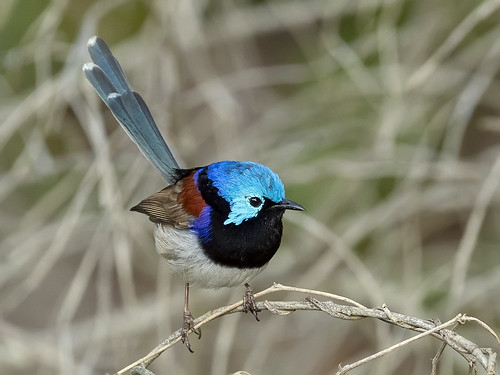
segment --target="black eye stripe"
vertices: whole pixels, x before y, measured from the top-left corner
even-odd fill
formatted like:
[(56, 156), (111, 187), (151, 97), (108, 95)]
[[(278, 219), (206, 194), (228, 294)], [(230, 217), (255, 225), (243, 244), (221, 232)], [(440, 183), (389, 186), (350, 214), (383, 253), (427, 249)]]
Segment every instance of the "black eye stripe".
[(258, 197), (252, 197), (248, 199), (250, 200), (249, 201), (250, 205), (254, 207), (258, 207), (262, 205), (262, 200)]

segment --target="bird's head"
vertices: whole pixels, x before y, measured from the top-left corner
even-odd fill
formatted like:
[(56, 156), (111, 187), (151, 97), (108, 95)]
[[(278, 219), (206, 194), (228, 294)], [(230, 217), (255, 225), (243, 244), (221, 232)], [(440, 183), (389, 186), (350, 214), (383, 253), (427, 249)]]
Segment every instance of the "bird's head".
[(285, 198), (284, 186), (277, 174), (261, 164), (251, 162), (223, 161), (208, 166), (197, 171), (194, 176), (201, 193), (206, 202), (215, 210), (226, 215), (224, 225), (234, 224), (239, 225), (245, 221), (256, 217), (261, 213), (274, 211), (280, 217), (285, 209), (304, 210), (302, 206)]

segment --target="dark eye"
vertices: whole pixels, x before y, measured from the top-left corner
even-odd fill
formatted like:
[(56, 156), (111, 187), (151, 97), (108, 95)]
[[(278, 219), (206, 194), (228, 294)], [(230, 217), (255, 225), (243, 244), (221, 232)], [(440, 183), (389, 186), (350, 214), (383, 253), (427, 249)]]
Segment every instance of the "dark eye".
[(262, 205), (262, 200), (258, 197), (251, 197), (249, 200), (250, 205), (254, 207), (258, 207)]

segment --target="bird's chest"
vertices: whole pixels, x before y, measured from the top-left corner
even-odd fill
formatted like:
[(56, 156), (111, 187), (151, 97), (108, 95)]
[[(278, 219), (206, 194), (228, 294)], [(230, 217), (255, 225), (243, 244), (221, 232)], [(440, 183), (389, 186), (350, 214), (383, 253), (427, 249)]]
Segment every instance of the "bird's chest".
[(225, 218), (220, 218), (215, 214), (211, 216), (210, 225), (210, 235), (203, 241), (201, 241), (201, 246), (207, 256), (215, 263), (226, 266), (240, 268), (258, 268), (263, 266), (269, 262), (279, 248), (282, 235), (282, 228), (281, 215), (267, 216), (260, 216), (250, 220), (245, 221), (238, 225), (232, 224), (223, 224)]
[(265, 266), (258, 268), (240, 268), (227, 266), (216, 263), (209, 258), (201, 246), (199, 239), (196, 233), (188, 229), (178, 229), (168, 225), (156, 224), (154, 233), (157, 252), (165, 258), (172, 269), (183, 277), (185, 281), (197, 286), (213, 289), (224, 287), (239, 285), (249, 281), (256, 275), (263, 270)]

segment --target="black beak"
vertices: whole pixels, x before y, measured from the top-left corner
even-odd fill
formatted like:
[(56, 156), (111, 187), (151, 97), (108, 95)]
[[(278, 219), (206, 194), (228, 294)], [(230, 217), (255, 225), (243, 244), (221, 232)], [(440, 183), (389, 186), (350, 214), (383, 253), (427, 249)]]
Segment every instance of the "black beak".
[(301, 211), (305, 211), (305, 208), (299, 204), (290, 200), (284, 199), (283, 200), (274, 206), (274, 207), (283, 209), (287, 209)]

